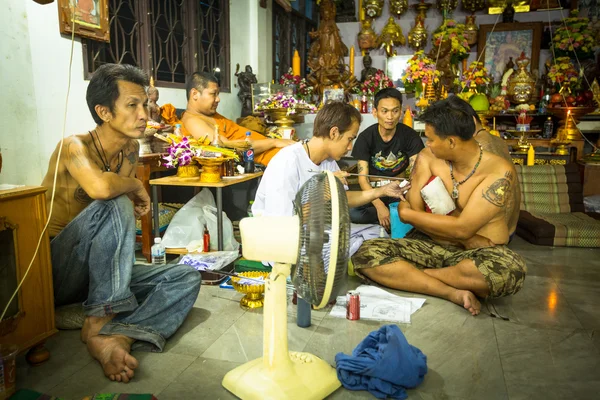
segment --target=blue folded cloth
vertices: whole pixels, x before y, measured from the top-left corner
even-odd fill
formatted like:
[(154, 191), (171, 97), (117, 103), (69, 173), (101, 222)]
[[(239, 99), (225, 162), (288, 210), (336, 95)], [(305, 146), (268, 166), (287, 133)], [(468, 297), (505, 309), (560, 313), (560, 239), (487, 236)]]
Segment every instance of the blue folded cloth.
[(409, 344), (400, 329), (395, 325), (386, 325), (371, 333), (353, 350), (352, 357), (343, 353), (338, 353), (335, 358), (338, 378), (344, 387), (350, 390), (367, 390), (377, 398), (385, 398), (404, 399), (408, 398), (405, 388), (414, 388), (422, 382), (427, 371), (426, 356), (417, 348)]

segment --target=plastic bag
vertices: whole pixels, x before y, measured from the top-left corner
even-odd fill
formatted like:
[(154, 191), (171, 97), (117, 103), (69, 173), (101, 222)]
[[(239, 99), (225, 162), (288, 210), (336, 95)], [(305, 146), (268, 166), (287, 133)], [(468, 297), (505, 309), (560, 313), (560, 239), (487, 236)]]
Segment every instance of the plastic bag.
[(220, 270), (234, 261), (239, 257), (238, 251), (216, 251), (218, 252), (204, 253), (191, 253), (183, 256), (179, 263), (189, 265), (199, 271), (212, 270)]
[[(204, 216), (210, 235), (210, 250), (218, 250), (218, 239), (217, 216), (217, 208), (213, 206), (207, 205), (203, 207)], [(239, 251), (239, 244), (235, 239), (233, 233), (233, 226), (231, 221), (227, 216), (225, 212), (223, 212), (223, 251)]]
[(209, 189), (203, 188), (200, 192), (184, 205), (173, 217), (163, 237), (162, 242), (166, 248), (182, 248), (187, 247), (190, 242), (194, 240), (202, 240), (204, 227), (206, 223), (203, 206), (215, 206), (215, 201), (213, 196)]

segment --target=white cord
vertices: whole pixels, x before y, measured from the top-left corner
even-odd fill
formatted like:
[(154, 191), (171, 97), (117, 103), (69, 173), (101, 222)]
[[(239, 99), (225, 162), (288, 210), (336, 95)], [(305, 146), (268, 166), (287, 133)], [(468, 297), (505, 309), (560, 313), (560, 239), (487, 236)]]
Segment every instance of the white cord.
[[(67, 116), (67, 111), (71, 82), (71, 75), (74, 47), (75, 19), (72, 17), (72, 27), (71, 46), (69, 63), (68, 74), (67, 92), (66, 96), (62, 135), (61, 139), (55, 167), (53, 184), (50, 203), (50, 208), (46, 223), (41, 233), (35, 250), (28, 267), (8, 302), (7, 303), (0, 317), (0, 321), (4, 320), (5, 314), (7, 313), (9, 306), (16, 296), (25, 280), (38, 254), (40, 246), (49, 225), (53, 211), (53, 206), (55, 194), (58, 171), (65, 135)], [(72, 11), (72, 16), (74, 15), (74, 5)]]

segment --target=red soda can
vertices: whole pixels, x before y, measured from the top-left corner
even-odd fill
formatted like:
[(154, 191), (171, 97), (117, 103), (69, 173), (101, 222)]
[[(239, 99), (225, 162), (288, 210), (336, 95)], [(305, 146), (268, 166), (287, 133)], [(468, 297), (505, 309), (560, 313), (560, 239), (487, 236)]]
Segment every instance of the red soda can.
[(347, 312), (346, 316), (348, 320), (360, 320), (360, 296), (358, 291), (347, 291)]

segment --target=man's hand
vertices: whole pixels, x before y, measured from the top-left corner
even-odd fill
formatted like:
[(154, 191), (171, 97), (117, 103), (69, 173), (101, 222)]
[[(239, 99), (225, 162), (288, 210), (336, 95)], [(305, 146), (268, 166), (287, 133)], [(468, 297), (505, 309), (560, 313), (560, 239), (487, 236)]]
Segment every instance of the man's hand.
[(406, 223), (406, 221), (404, 218), (406, 211), (411, 210), (413, 209), (408, 201), (401, 201), (398, 206), (398, 210), (399, 220), (400, 218), (401, 222)]
[(143, 186), (130, 193), (130, 198), (133, 202), (134, 206), (134, 214), (137, 219), (144, 215), (148, 213), (150, 209), (150, 198), (147, 193)]
[[(408, 181), (394, 181), (380, 188), (382, 193), (380, 197), (391, 197), (400, 199), (401, 201), (405, 201), (404, 195), (408, 190), (411, 186)], [(402, 187), (400, 187), (400, 182), (408, 182)]]
[(389, 209), (385, 204), (382, 206), (376, 206), (377, 216), (378, 216), (379, 224), (385, 228), (387, 230), (391, 229), (390, 228), (390, 214)]
[(342, 182), (342, 184), (346, 185), (347, 186), (348, 184), (346, 180), (346, 177), (349, 176), (347, 172), (345, 171), (340, 170), (333, 173), (333, 175)]
[(460, 241), (460, 242), (466, 250), (476, 249), (481, 248), (492, 247), (496, 244), (489, 239), (483, 236), (476, 234), (476, 235), (468, 239)]
[(275, 147), (277, 148), (281, 148), (297, 143), (296, 141), (289, 139), (275, 139)]

